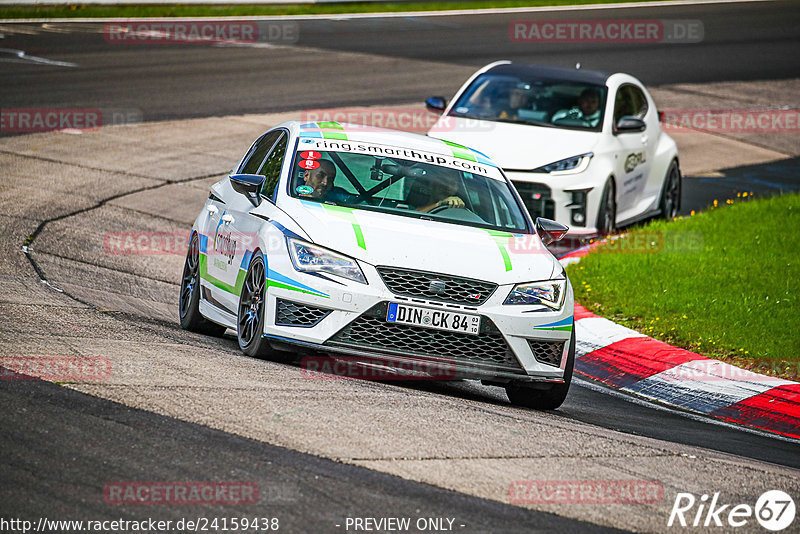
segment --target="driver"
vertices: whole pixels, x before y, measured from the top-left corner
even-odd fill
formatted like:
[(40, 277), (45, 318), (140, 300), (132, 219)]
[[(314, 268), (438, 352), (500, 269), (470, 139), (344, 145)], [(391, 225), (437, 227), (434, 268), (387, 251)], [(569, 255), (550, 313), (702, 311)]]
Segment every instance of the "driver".
[(458, 191), (458, 184), (454, 177), (437, 172), (429, 177), (419, 179), (412, 185), (407, 198), (407, 202), (417, 211), (428, 213), (439, 207), (458, 208), (464, 208), (466, 203), (457, 195)]
[(325, 159), (319, 159), (320, 166), (312, 170), (305, 170), (302, 175), (305, 185), (314, 190), (310, 193), (305, 194), (301, 193), (302, 196), (308, 196), (322, 201), (329, 200), (335, 202), (347, 203), (352, 202), (355, 196), (340, 187), (334, 185), (337, 170), (335, 165), (332, 161)]
[(578, 98), (576, 106), (568, 110), (560, 110), (553, 115), (551, 122), (555, 123), (560, 120), (565, 119), (574, 119), (582, 121), (588, 126), (595, 127), (598, 125), (600, 118), (600, 93), (595, 89), (587, 88), (583, 90)]
[(518, 115), (520, 109), (529, 109), (530, 101), (529, 85), (523, 84), (518, 84), (511, 89), (508, 99), (508, 107), (501, 110), (498, 116), (499, 119), (518, 120), (519, 116)]

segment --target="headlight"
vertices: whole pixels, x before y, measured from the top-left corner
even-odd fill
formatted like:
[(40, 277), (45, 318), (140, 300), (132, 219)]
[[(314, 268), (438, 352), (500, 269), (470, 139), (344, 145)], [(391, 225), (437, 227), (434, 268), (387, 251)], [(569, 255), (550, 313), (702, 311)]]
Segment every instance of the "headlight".
[(367, 284), (366, 278), (355, 260), (351, 258), (309, 243), (292, 238), (287, 238), (288, 247), (293, 264), (296, 270), (302, 272), (322, 272), (338, 276), (361, 283)]
[(593, 153), (587, 153), (560, 160), (533, 170), (532, 172), (543, 173), (547, 173), (556, 175), (565, 174), (576, 174), (584, 171), (588, 166), (590, 161), (593, 156)]
[(507, 305), (543, 305), (555, 310), (559, 309), (563, 306), (566, 290), (566, 279), (557, 279), (538, 282), (520, 284), (516, 285), (504, 302)]

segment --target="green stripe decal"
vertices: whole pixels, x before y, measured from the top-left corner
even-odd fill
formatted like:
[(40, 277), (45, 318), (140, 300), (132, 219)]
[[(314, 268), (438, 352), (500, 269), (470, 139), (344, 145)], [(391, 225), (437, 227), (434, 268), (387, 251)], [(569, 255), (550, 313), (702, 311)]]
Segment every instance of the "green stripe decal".
[(318, 127), (321, 129), (333, 129), (344, 130), (343, 126), (339, 123), (335, 121), (324, 121), (322, 122), (317, 122)]
[(324, 131), (323, 133), (322, 131), (323, 138), (327, 139), (340, 140), (347, 140), (347, 138), (346, 134), (337, 132), (328, 132)]
[(548, 330), (553, 330), (566, 331), (568, 332), (572, 330), (572, 326), (568, 325), (567, 326), (551, 327), (540, 327), (536, 326), (534, 327), (535, 329)]
[(509, 254), (505, 246), (512, 234), (505, 232), (501, 232), (490, 230), (486, 230), (494, 240), (498, 248), (503, 259), (506, 271), (512, 270), (512, 266)]
[(322, 204), (325, 210), (330, 214), (340, 218), (348, 222), (352, 225), (356, 237), (357, 245), (366, 251), (365, 241), (361, 227), (356, 218), (352, 209), (340, 206), (336, 206), (328, 204)]
[(267, 284), (268, 287), (273, 287), (296, 291), (307, 294), (317, 296), (321, 296), (326, 298), (330, 298), (329, 296), (319, 293), (310, 291), (296, 287), (280, 282), (274, 280), (268, 279)]
[(447, 141), (444, 141), (444, 143), (451, 147), (452, 152), (455, 157), (475, 162), (477, 162), (476, 157), (472, 154), (470, 150), (463, 146), (458, 144)]
[(207, 255), (203, 254), (199, 254), (199, 259), (200, 277), (217, 287), (228, 292), (238, 296), (240, 296), (246, 275), (246, 270), (240, 268), (238, 272), (235, 287), (208, 274), (207, 267)]

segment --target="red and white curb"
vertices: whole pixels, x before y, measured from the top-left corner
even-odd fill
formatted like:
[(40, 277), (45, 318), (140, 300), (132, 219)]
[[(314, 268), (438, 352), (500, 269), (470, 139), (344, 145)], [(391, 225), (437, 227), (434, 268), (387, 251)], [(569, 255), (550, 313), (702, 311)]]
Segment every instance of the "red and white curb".
[(673, 346), (617, 324), (575, 304), (576, 346), (575, 373), (600, 382), (611, 388), (651, 401), (736, 424), (800, 440), (800, 383), (759, 374)]

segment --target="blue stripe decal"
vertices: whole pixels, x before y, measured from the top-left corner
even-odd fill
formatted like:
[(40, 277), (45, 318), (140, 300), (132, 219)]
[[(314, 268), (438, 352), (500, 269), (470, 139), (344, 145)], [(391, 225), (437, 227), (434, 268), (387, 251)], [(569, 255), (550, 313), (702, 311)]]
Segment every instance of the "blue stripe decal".
[(320, 296), (329, 297), (331, 296), (292, 279), (286, 276), (269, 269), (267, 275), (269, 280), (273, 280), (279, 282), (311, 292)]
[(248, 250), (247, 250), (242, 259), (242, 261), (240, 265), (240, 269), (245, 270), (247, 270), (252, 257), (252, 252), (254, 251)]
[(318, 131), (301, 131), (298, 137), (315, 138), (322, 138), (322, 133)]
[(198, 240), (199, 251), (200, 253), (207, 254), (207, 243), (208, 237), (202, 233), (198, 233), (199, 241)]
[(319, 211), (324, 213), (324, 209), (321, 203), (317, 202), (309, 201), (300, 199), (301, 203), (304, 207), (305, 207), (310, 210), (314, 210)]
[(570, 317), (552, 323), (541, 325), (534, 326), (534, 328), (552, 328), (566, 326), (572, 326), (573, 316), (568, 316)]
[(477, 158), (476, 158), (478, 162), (484, 164), (489, 165), (493, 167), (497, 167), (497, 165), (481, 154), (477, 152)]
[(308, 129), (312, 128), (313, 129), (317, 129), (319, 128), (316, 122), (310, 122), (308, 123), (304, 123), (300, 125), (301, 130), (302, 129)]
[(268, 221), (285, 235), (285, 236), (303, 240), (306, 239), (288, 229), (280, 223), (274, 220)]

